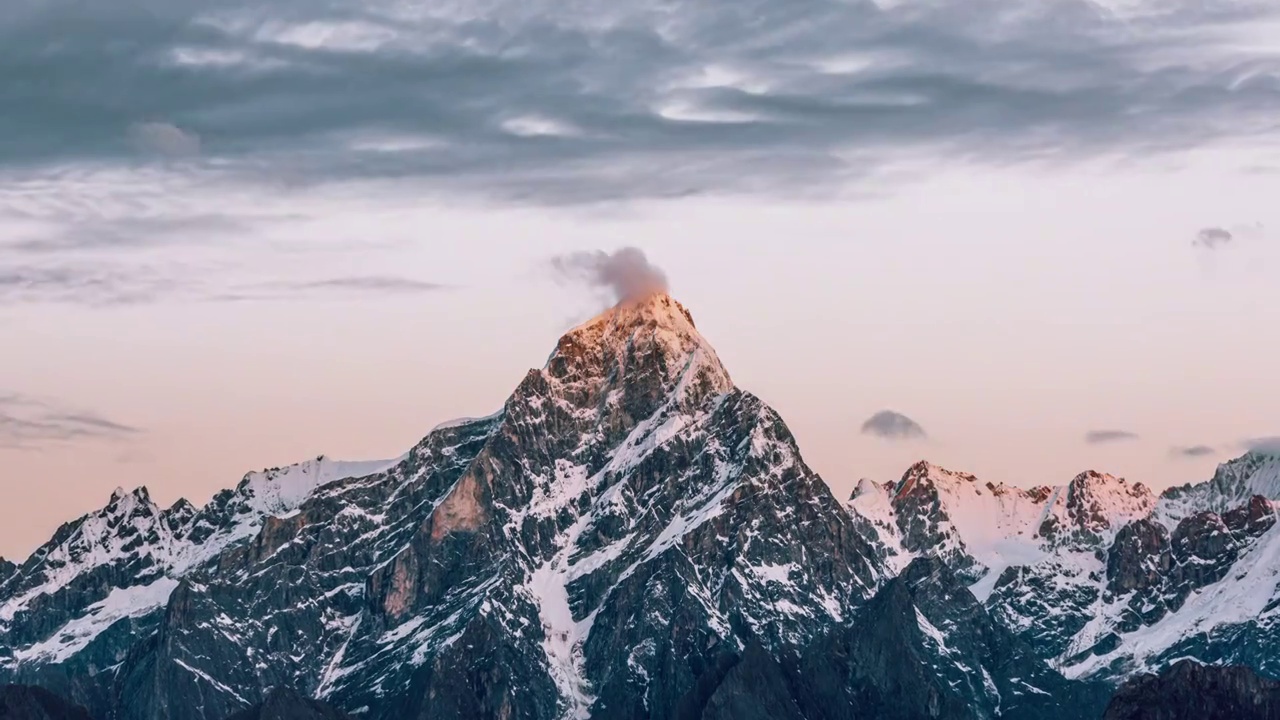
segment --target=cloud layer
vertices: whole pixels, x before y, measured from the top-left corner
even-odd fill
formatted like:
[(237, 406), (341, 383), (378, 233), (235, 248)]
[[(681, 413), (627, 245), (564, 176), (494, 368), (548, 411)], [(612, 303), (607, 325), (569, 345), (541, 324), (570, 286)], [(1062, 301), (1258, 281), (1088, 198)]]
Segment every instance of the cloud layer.
[(917, 440), (927, 438), (927, 434), (921, 425), (903, 414), (889, 410), (883, 410), (875, 414), (862, 424), (861, 433), (865, 435), (870, 435), (890, 440)]
[(0, 115), (0, 166), (38, 172), (86, 163), (132, 163), (147, 155), (187, 158), (207, 169), (306, 184), (376, 177), (432, 179), (442, 188), (544, 204), (710, 192), (817, 192), (875, 169), (884, 153), (914, 149), (1000, 163), (1109, 153), (1144, 154), (1271, 131), (1280, 106), (1277, 59), (1251, 37), (1280, 13), (1273, 3), (1257, 1), (1143, 0), (1114, 10), (1086, 0), (964, 0), (880, 3), (864, 0), (757, 0), (669, 3), (652, 0), (586, 0), (577, 3), (513, 0), (418, 5), (384, 1), (133, 0), (88, 4), (74, 0), (15, 0), (0, 10), (0, 87), (6, 87), (6, 112)]

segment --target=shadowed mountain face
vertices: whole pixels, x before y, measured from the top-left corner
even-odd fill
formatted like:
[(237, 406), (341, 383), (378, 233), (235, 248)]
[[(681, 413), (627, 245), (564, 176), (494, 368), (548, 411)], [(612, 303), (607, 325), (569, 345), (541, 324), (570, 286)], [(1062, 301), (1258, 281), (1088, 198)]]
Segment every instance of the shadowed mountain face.
[(1213, 667), (1185, 660), (1173, 665), (1158, 675), (1141, 675), (1130, 679), (1119, 688), (1106, 711), (1105, 720), (1273, 720), (1280, 717), (1280, 682), (1264, 679), (1246, 667)]
[(282, 688), (273, 690), (267, 694), (263, 701), (249, 708), (231, 715), (227, 720), (349, 720), (349, 716), (324, 703), (306, 698), (294, 691)]
[(74, 705), (41, 688), (17, 685), (0, 686), (0, 720), (92, 720), (85, 709)]

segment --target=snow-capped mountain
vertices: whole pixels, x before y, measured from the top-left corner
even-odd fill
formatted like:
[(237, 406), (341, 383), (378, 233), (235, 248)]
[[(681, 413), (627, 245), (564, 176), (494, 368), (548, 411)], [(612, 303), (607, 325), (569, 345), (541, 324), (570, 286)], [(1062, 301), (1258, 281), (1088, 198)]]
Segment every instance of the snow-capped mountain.
[(1173, 488), (1156, 498), (1145, 486), (1095, 472), (1082, 473), (1064, 486), (1022, 489), (984, 483), (973, 476), (922, 463), (913, 466), (895, 486), (863, 482), (847, 504), (893, 566), (918, 555), (938, 556), (981, 598), (992, 615), (1069, 676), (1117, 680), (1137, 672), (1156, 671), (1181, 657), (1246, 664), (1271, 674), (1280, 673), (1280, 637), (1275, 628), (1280, 599), (1280, 532), (1276, 529), (1274, 500), (1280, 493), (1280, 459), (1260, 452), (1224, 464), (1206, 483)]
[(13, 565), (0, 582), (0, 674), (35, 680), (60, 690), (82, 683), (84, 677), (115, 665), (136, 636), (148, 633), (179, 583), (177, 579), (197, 570), (227, 548), (256, 534), (271, 512), (288, 514), (321, 484), (383, 467), (389, 463), (343, 463), (320, 457), (297, 465), (248, 474), (234, 490), (223, 491), (200, 511), (183, 499), (167, 509), (158, 508), (144, 487), (129, 492), (117, 487), (104, 507), (65, 525), (20, 566)]
[(499, 412), (486, 418), (445, 424), (389, 468), (305, 465), (250, 476), (197, 511), (185, 503), (160, 511), (140, 492), (116, 496), (105, 509), (63, 529), (3, 586), (5, 669), (11, 676), (53, 687), (111, 718), (221, 718), (259, 701), (268, 687), (291, 686), (361, 717), (676, 717), (708, 674), (750, 645), (792, 655), (842, 622), (890, 575), (846, 511), (801, 459), (793, 438), (775, 412), (735, 385), (685, 309), (665, 294), (618, 306), (564, 335), (543, 368), (530, 371)]
[[(0, 679), (42, 686), (85, 706), (100, 720), (214, 720), (290, 705), (378, 720), (642, 718), (831, 720), (862, 717), (1081, 720), (1098, 716), (1110, 687), (1078, 677), (1114, 677), (1160, 661), (1178, 642), (1152, 643), (1165, 617), (1205, 626), (1203, 605), (1253, 612), (1261, 589), (1271, 567), (1272, 505), (1249, 494), (1268, 483), (1275, 466), (1251, 458), (1221, 472), (1213, 489), (1183, 488), (1157, 500), (1144, 486), (1085, 472), (1061, 488), (1016, 489), (920, 463), (893, 485), (864, 481), (846, 506), (805, 464), (790, 432), (776, 412), (734, 382), (683, 306), (663, 293), (621, 304), (563, 335), (543, 367), (529, 371), (498, 413), (442, 424), (398, 460), (367, 464), (337, 463), (324, 458), (249, 475), (199, 509), (184, 501), (159, 509), (144, 489), (114, 492), (105, 508), (66, 525), (23, 564), (0, 563)], [(1236, 652), (1226, 640), (1202, 644), (1203, 656)]]

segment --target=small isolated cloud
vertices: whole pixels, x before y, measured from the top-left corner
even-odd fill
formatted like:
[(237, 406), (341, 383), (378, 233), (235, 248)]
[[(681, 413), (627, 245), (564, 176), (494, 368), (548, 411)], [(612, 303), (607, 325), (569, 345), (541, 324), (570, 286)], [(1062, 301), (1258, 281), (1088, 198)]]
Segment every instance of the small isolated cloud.
[(1217, 451), (1213, 447), (1205, 445), (1193, 445), (1191, 446), (1180, 446), (1172, 448), (1170, 452), (1173, 457), (1188, 459), (1197, 458), (1215, 455)]
[(610, 253), (602, 250), (577, 252), (555, 257), (551, 261), (552, 268), (561, 281), (584, 284), (590, 288), (609, 292), (616, 303), (639, 298), (668, 290), (668, 282), (665, 273), (650, 262), (642, 250), (632, 247), (626, 247)]
[(1234, 234), (1230, 231), (1224, 228), (1218, 227), (1211, 227), (1200, 230), (1192, 244), (1212, 250), (1230, 243), (1234, 240)]
[(46, 444), (84, 440), (116, 440), (140, 433), (140, 429), (109, 419), (94, 413), (69, 409), (54, 401), (17, 394), (0, 394), (0, 448), (35, 448)]
[(927, 438), (927, 434), (920, 424), (905, 415), (889, 410), (883, 410), (875, 414), (862, 424), (861, 433), (891, 440), (915, 440)]
[(1213, 250), (1243, 241), (1256, 241), (1266, 237), (1266, 227), (1260, 221), (1246, 224), (1235, 225), (1230, 228), (1222, 227), (1208, 227), (1200, 230), (1192, 244), (1209, 250)]
[(333, 278), (303, 283), (296, 286), (300, 289), (309, 290), (333, 290), (372, 293), (404, 294), (430, 292), (446, 289), (447, 285), (399, 276), (351, 276)]
[(1247, 450), (1251, 452), (1273, 454), (1280, 455), (1280, 436), (1273, 436), (1269, 437), (1261, 437), (1248, 439), (1242, 442), (1242, 446)]
[(1085, 438), (1085, 442), (1089, 444), (1101, 444), (1136, 440), (1140, 437), (1135, 433), (1129, 431), (1113, 429), (1105, 429), (1101, 430), (1092, 430), (1086, 433)]
[(193, 157), (201, 154), (201, 139), (196, 133), (186, 131), (170, 123), (156, 122), (145, 122), (132, 125), (129, 130), (130, 138), (140, 150), (173, 158)]

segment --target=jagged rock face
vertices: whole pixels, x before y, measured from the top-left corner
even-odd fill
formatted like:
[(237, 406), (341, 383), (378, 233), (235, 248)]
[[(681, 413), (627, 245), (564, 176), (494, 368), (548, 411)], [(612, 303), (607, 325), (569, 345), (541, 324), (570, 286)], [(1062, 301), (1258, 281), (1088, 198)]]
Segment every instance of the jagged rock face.
[(117, 489), (104, 508), (63, 526), (0, 586), (0, 678), (42, 685), (87, 706), (95, 715), (105, 715), (114, 703), (111, 686), (115, 673), (140, 638), (152, 635), (164, 617), (164, 608), (182, 576), (202, 568), (226, 548), (253, 536), (271, 508), (287, 510), (318, 485), (347, 473), (386, 464), (342, 464), (318, 458), (290, 469), (248, 474), (236, 490), (223, 492), (199, 512), (183, 500), (164, 511), (155, 505), (144, 487), (129, 493)]
[(1060, 720), (1098, 718), (1110, 689), (1103, 685), (1065, 680), (1035, 656), (1016, 637), (997, 624), (945, 564), (932, 556), (915, 559), (842, 627), (837, 628), (796, 655), (773, 653), (753, 641), (739, 652), (726, 651), (707, 667), (692, 690), (682, 698), (674, 717), (707, 720), (855, 720), (872, 717), (893, 720), (921, 720), (937, 718), (1038, 718)]
[(1137, 591), (1144, 593), (1157, 588), (1163, 583), (1173, 564), (1168, 530), (1162, 525), (1145, 518), (1126, 525), (1117, 535), (1108, 554), (1107, 568), (1108, 592), (1119, 595)]
[(812, 688), (824, 688), (822, 695), (844, 699), (822, 705), (854, 708), (856, 713), (829, 717), (926, 718), (1096, 718), (1108, 693), (1105, 686), (1068, 682), (1037, 657), (1023, 642), (994, 620), (945, 563), (931, 556), (914, 560), (901, 575), (888, 583), (856, 616), (851, 627), (806, 652), (802, 674)]
[(1142, 483), (1128, 484), (1124, 479), (1091, 471), (1076, 476), (1067, 486), (1063, 507), (1051, 507), (1038, 533), (1052, 544), (1091, 549), (1105, 543), (1130, 519), (1146, 517), (1155, 506), (1156, 499)]
[(328, 704), (309, 699), (294, 691), (284, 688), (277, 688), (268, 693), (263, 701), (247, 709), (230, 716), (225, 720), (348, 720), (349, 716), (340, 712)]
[(1082, 473), (1063, 488), (1025, 491), (986, 484), (973, 477), (920, 464), (910, 470), (886, 510), (868, 484), (848, 504), (860, 518), (859, 529), (875, 537), (891, 568), (895, 558), (936, 554), (970, 585), (995, 618), (1071, 676), (1118, 678), (1186, 656), (1212, 661), (1242, 662), (1266, 670), (1280, 662), (1280, 628), (1275, 620), (1280, 594), (1268, 569), (1276, 556), (1275, 509), (1270, 499), (1253, 491), (1280, 492), (1280, 459), (1252, 454), (1223, 465), (1208, 483), (1169, 490), (1157, 500), (1144, 486), (1097, 473)]
[(1177, 663), (1158, 675), (1139, 675), (1123, 684), (1112, 699), (1105, 713), (1105, 720), (1272, 720), (1280, 716), (1280, 683), (1261, 678), (1250, 669), (1243, 667), (1213, 667), (1186, 660)]
[[(682, 307), (664, 295), (615, 309), (565, 335), (543, 369), (530, 372), (496, 416), (441, 427), (387, 471), (317, 482), (281, 482), (298, 474), (296, 468), (253, 476), (198, 511), (176, 506), (168, 523), (178, 560), (157, 564), (165, 601), (138, 616), (140, 642), (110, 645), (115, 670), (95, 675), (92, 697), (119, 720), (219, 719), (256, 703), (264, 687), (296, 687), (356, 716), (371, 718), (452, 718), (673, 717), (706, 670), (755, 641), (770, 654), (794, 653), (845, 620), (886, 578), (885, 566), (822, 481), (805, 466), (785, 423), (756, 397), (737, 389)], [(33, 673), (46, 665), (22, 661), (15, 670)]]
[(0, 686), (0, 720), (92, 720), (85, 709), (72, 704), (43, 688), (17, 685)]

